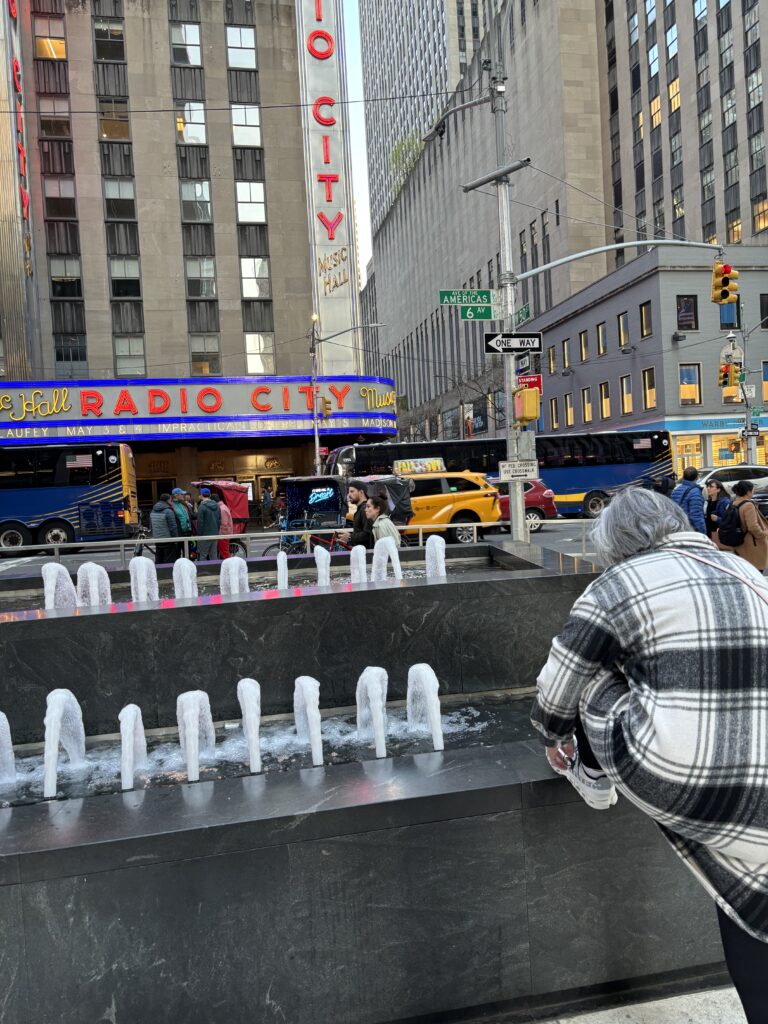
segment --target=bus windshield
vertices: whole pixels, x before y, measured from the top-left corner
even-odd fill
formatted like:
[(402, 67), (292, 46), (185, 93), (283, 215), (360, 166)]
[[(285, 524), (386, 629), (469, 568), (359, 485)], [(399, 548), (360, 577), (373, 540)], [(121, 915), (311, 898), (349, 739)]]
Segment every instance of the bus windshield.
[(38, 542), (49, 544), (111, 539), (124, 537), (128, 528), (138, 524), (135, 469), (131, 449), (125, 444), (90, 445), (89, 444), (0, 447), (0, 549), (17, 547)]
[[(554, 493), (559, 512), (566, 514), (597, 515), (616, 491), (626, 486), (639, 485), (664, 489), (674, 476), (670, 440), (667, 431), (644, 431), (536, 436), (536, 449), (540, 477)], [(349, 476), (363, 476), (389, 472), (396, 461), (419, 458), (442, 458), (448, 471), (472, 471), (498, 477), (498, 463), (506, 459), (506, 440), (501, 438), (483, 440), (412, 442), (349, 446), (331, 451), (327, 464), (327, 472)]]

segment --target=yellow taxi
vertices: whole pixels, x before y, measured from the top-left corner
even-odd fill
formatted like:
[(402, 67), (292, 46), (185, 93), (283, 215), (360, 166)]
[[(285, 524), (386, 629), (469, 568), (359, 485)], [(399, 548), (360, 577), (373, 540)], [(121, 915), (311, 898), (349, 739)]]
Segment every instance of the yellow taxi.
[[(472, 543), (474, 538), (472, 523), (489, 523), (498, 521), (501, 517), (499, 493), (485, 478), (482, 474), (469, 472), (436, 472), (432, 473), (402, 474), (414, 481), (414, 489), (410, 496), (414, 515), (409, 524), (409, 534), (413, 527), (441, 525), (451, 526), (446, 539), (452, 543)], [(424, 541), (433, 533), (438, 531), (430, 531), (424, 534)]]

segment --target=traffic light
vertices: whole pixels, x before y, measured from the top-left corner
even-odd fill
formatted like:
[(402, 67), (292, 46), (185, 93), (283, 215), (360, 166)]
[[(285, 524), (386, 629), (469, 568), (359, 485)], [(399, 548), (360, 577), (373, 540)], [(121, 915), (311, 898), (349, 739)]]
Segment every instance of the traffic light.
[(720, 305), (732, 304), (738, 302), (739, 296), (738, 272), (728, 264), (716, 260), (713, 266), (711, 299), (713, 303)]
[(728, 382), (728, 386), (733, 387), (738, 385), (741, 371), (741, 366), (738, 364), (730, 364), (729, 369)]
[(514, 398), (514, 417), (516, 422), (524, 424), (537, 421), (540, 416), (540, 393), (538, 389), (533, 388), (531, 389), (523, 389), (515, 393)]
[(321, 396), (320, 403), (320, 416), (323, 418), (330, 418), (332, 411), (332, 404), (330, 399)]
[(721, 364), (719, 369), (718, 384), (721, 389), (729, 386), (730, 374), (730, 364)]

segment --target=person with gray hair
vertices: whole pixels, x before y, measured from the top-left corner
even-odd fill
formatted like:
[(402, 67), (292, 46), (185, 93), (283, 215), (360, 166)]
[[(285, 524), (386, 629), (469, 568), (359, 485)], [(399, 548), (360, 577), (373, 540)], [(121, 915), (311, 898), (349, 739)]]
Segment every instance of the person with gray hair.
[(768, 956), (768, 580), (748, 562), (718, 548), (705, 536), (693, 530), (683, 509), (655, 491), (632, 488), (617, 495), (593, 527), (592, 538), (598, 561), (609, 567), (578, 597), (539, 677), (531, 721), (543, 737), (550, 766), (568, 780), (591, 807), (607, 811), (621, 794), (657, 822), (668, 841), (716, 902), (726, 961), (750, 1023), (766, 1022)]

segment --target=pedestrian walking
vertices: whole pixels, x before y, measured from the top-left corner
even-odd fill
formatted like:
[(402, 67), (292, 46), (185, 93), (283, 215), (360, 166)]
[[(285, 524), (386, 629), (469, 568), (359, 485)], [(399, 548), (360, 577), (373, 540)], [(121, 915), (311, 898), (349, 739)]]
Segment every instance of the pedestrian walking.
[(671, 500), (679, 505), (688, 518), (691, 527), (702, 534), (706, 534), (706, 525), (704, 517), (704, 505), (702, 493), (697, 481), (699, 474), (695, 467), (690, 466), (685, 468), (682, 481), (678, 483), (671, 495)]
[(707, 501), (705, 511), (705, 521), (707, 536), (719, 547), (718, 535), (719, 525), (730, 504), (730, 499), (722, 483), (711, 478), (706, 485)]
[(591, 807), (608, 810), (620, 794), (655, 820), (674, 849), (716, 902), (726, 962), (751, 1024), (765, 1023), (768, 964), (768, 724), (768, 581), (746, 561), (719, 549), (692, 528), (684, 511), (656, 493), (633, 487), (617, 495), (593, 527), (591, 539), (599, 562), (610, 567), (577, 599), (540, 675), (531, 720), (543, 737), (550, 765), (568, 780)]
[(366, 486), (362, 481), (354, 480), (349, 482), (347, 498), (350, 504), (355, 506), (352, 530), (341, 533), (339, 539), (342, 544), (347, 544), (353, 547), (359, 545), (369, 549), (373, 547), (373, 529), (371, 520), (367, 517), (366, 512), (367, 495)]
[(152, 536), (159, 541), (156, 545), (155, 560), (157, 565), (173, 563), (179, 556), (177, 544), (168, 542), (169, 538), (179, 537), (179, 531), (177, 519), (171, 504), (171, 494), (165, 493), (160, 495), (158, 500), (153, 507), (150, 514), (150, 525)]
[(201, 500), (198, 507), (197, 527), (200, 538), (198, 544), (199, 560), (204, 561), (216, 560), (217, 540), (205, 540), (204, 538), (218, 535), (220, 531), (221, 515), (218, 503), (212, 499), (210, 489), (204, 486), (200, 491)]
[[(218, 505), (220, 513), (220, 524), (218, 532), (223, 535), (230, 535), (234, 534), (234, 526), (232, 513), (223, 498), (218, 497)], [(230, 540), (219, 540), (218, 546), (219, 558), (224, 559), (230, 557)]]
[(729, 510), (722, 518), (719, 533), (720, 546), (732, 551), (741, 558), (747, 561), (762, 573), (768, 568), (768, 523), (761, 513), (752, 499), (754, 485), (748, 481), (739, 481), (733, 486), (734, 497)]
[(384, 537), (391, 537), (399, 548), (401, 541), (400, 534), (389, 515), (387, 499), (379, 495), (374, 495), (368, 498), (365, 509), (366, 516), (372, 525), (374, 543)]
[(271, 524), (272, 518), (272, 513), (273, 499), (269, 483), (265, 485), (262, 492), (262, 504), (261, 508), (262, 522), (262, 526), (265, 528)]

